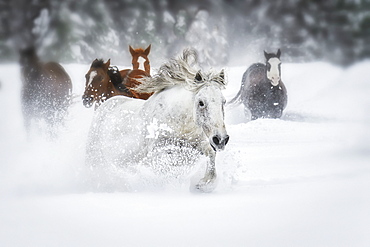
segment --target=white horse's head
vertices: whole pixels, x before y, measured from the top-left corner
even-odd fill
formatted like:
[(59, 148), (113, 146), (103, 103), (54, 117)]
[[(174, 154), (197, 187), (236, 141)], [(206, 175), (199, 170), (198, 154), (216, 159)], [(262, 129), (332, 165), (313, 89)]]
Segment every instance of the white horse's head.
[(214, 151), (219, 151), (224, 149), (229, 140), (229, 136), (226, 131), (224, 120), (224, 106), (226, 101), (224, 97), (221, 92), (221, 85), (224, 85), (224, 73), (223, 71), (218, 75), (208, 79), (202, 76), (200, 72), (197, 73), (195, 77), (195, 83), (201, 83), (205, 86), (200, 87), (194, 98), (194, 118), (197, 125), (201, 128), (208, 139), (210, 144)]
[[(225, 87), (224, 71), (222, 71), (218, 74), (208, 73), (204, 74), (197, 70), (197, 55), (194, 49), (187, 49), (183, 51), (183, 56), (177, 59), (173, 59), (169, 61), (161, 66), (157, 75), (141, 79), (141, 83), (134, 89), (138, 92), (162, 92), (166, 89), (179, 85), (187, 91), (191, 92), (193, 96), (188, 100), (193, 100), (193, 118), (196, 124), (203, 132), (209, 141), (210, 145), (214, 151), (218, 151), (223, 150), (229, 139), (225, 128), (224, 119), (224, 109), (225, 99), (220, 91)], [(186, 107), (181, 105), (182, 109)], [(181, 102), (182, 98), (177, 101)]]

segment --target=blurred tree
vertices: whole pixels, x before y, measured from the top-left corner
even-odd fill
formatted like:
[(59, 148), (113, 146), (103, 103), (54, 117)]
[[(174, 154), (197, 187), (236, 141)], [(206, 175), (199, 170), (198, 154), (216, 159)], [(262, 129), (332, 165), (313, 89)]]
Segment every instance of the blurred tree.
[[(127, 45), (146, 47), (152, 43), (151, 54), (153, 58), (163, 58), (179, 54), (184, 47), (192, 46), (198, 49), (203, 63), (212, 66), (221, 66), (240, 57), (246, 57), (252, 61), (261, 58), (262, 50), (275, 51), (280, 47), (283, 51), (284, 61), (299, 62), (318, 60), (324, 60), (343, 65), (350, 64), (358, 60), (370, 57), (370, 0), (282, 0), (270, 1), (248, 0), (194, 0), (182, 1), (160, 0), (118, 0), (114, 1), (104, 0), (67, 0), (63, 1), (53, 0), (0, 0), (0, 60), (17, 60), (17, 50), (24, 46), (37, 45), (42, 56), (64, 62), (90, 62), (97, 57), (106, 59), (111, 58), (114, 63), (130, 65), (130, 56)], [(163, 62), (163, 60), (151, 59), (154, 65)]]
[(34, 29), (34, 22), (40, 15), (42, 9), (48, 9), (50, 5), (49, 1), (45, 0), (32, 1), (22, 0), (6, 1), (2, 2), (3, 7), (0, 13), (0, 17), (2, 25), (2, 29), (4, 30), (5, 39), (9, 47), (17, 50), (23, 48), (31, 46), (37, 46), (39, 41), (36, 36), (42, 32), (36, 33)]
[(51, 17), (51, 27), (41, 46), (42, 51), (47, 57), (58, 58), (62, 61), (83, 62), (90, 62), (96, 58), (102, 58), (107, 59), (111, 57), (118, 58), (119, 54), (119, 39), (116, 33), (112, 18), (101, 0), (82, 0), (80, 1), (54, 1)]

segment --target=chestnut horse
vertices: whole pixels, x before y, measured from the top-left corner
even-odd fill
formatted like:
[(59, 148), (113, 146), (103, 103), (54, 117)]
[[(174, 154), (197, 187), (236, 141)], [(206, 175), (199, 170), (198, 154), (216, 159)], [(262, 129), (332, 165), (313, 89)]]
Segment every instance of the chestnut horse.
[[(148, 57), (150, 52), (151, 46), (150, 44), (145, 50), (141, 48), (134, 49), (129, 45), (129, 50), (132, 56), (132, 62), (133, 68), (132, 70), (128, 69), (120, 71), (120, 73), (124, 81), (123, 82), (126, 86), (131, 89), (135, 87), (141, 83), (134, 79), (136, 78), (138, 79), (146, 76), (150, 76), (150, 63)], [(143, 93), (138, 93), (134, 90), (130, 90), (133, 98), (147, 99), (153, 94)]]
[[(130, 46), (130, 51), (132, 58), (133, 70), (129, 69), (118, 71), (117, 67), (110, 67), (110, 58), (106, 63), (101, 59), (95, 59), (86, 75), (86, 84), (85, 91), (82, 97), (85, 107), (91, 107), (95, 102), (95, 109), (106, 100), (117, 95), (121, 95), (133, 98), (147, 99), (153, 94), (143, 93), (138, 93), (133, 90), (140, 82), (135, 79), (150, 76), (150, 65), (148, 57), (150, 50), (150, 46), (144, 50), (140, 48), (134, 49)], [(139, 61), (143, 58), (144, 60), (143, 66), (144, 70), (139, 69), (140, 67)]]
[(143, 70), (147, 73), (150, 74), (150, 63), (148, 58), (149, 52), (150, 54), (151, 45), (149, 45), (145, 50), (141, 48), (133, 49), (130, 45), (129, 48), (130, 52), (132, 56), (132, 60), (133, 70)]
[(54, 134), (54, 127), (59, 124), (63, 123), (67, 110), (70, 104), (72, 89), (72, 83), (69, 76), (61, 65), (55, 62), (42, 63), (36, 53), (35, 47), (30, 47), (20, 51), (20, 59), (21, 73), (23, 81), (22, 94), (22, 111), (24, 116), (25, 126), (28, 134), (30, 130), (30, 125), (32, 120), (44, 120), (48, 126), (49, 134)]

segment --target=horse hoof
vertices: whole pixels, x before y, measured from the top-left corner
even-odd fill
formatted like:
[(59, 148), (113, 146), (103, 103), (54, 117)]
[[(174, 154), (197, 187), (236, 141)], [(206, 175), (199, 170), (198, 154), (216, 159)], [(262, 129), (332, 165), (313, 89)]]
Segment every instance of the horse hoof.
[(213, 180), (205, 180), (207, 181), (201, 180), (200, 182), (193, 187), (191, 191), (194, 192), (208, 193), (213, 192), (216, 187), (216, 185)]

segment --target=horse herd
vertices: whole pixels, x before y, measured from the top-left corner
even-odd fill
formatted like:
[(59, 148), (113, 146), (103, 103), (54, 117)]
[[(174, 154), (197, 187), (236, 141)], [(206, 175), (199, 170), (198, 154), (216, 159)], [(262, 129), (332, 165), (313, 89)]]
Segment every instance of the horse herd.
[[(137, 164), (159, 152), (164, 152), (172, 157), (173, 166), (190, 164), (181, 164), (179, 156), (187, 154), (182, 150), (192, 150), (197, 158), (184, 160), (194, 163), (199, 157), (204, 157), (205, 173), (191, 188), (197, 191), (210, 192), (214, 190), (216, 177), (216, 153), (224, 149), (229, 140), (224, 121), (224, 112), (226, 101), (221, 91), (226, 85), (224, 70), (218, 72), (204, 71), (199, 67), (197, 53), (192, 49), (185, 49), (181, 55), (162, 64), (155, 75), (150, 75), (150, 63), (148, 57), (151, 47), (134, 49), (129, 45), (133, 69), (120, 70), (116, 67), (110, 65), (110, 61), (94, 60), (85, 76), (86, 80), (85, 91), (82, 97), (82, 104), (87, 107), (96, 107), (90, 129), (86, 149), (86, 163), (93, 169), (104, 169), (104, 167), (123, 167), (127, 164)], [(32, 119), (43, 119), (50, 129), (62, 123), (72, 99), (72, 86), (71, 79), (61, 65), (53, 62), (41, 63), (33, 47), (20, 51), (20, 62), (23, 78), (22, 107), (26, 128), (28, 132)], [(249, 67), (243, 76), (239, 93), (227, 104), (234, 105), (244, 103), (245, 113), (250, 113), (252, 121), (259, 118), (280, 118), (287, 103), (287, 91), (281, 79), (280, 48), (277, 53), (265, 53), (266, 64), (256, 63)]]

